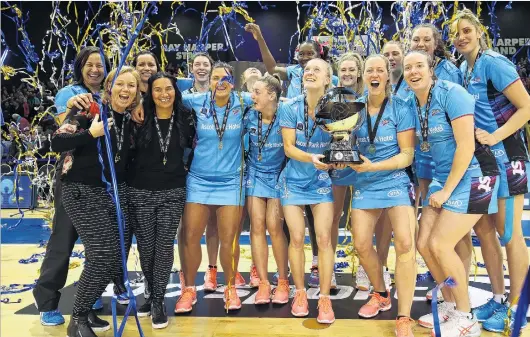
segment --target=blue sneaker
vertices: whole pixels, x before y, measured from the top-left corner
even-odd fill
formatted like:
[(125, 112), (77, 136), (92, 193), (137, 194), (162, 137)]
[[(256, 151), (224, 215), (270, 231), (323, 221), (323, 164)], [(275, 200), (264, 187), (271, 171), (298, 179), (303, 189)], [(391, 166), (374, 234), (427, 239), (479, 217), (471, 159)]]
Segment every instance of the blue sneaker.
[(94, 310), (101, 310), (103, 307), (102, 299), (100, 296), (93, 305), (92, 308)]
[[(279, 274), (278, 270), (273, 276), (272, 280), (272, 284), (276, 285), (277, 286), (278, 284)], [(290, 268), (288, 268), (288, 273), (287, 277), (288, 279), (291, 275)]]
[[(491, 318), (485, 321), (482, 325), (483, 328), (488, 331), (502, 333), (505, 327), (505, 321), (508, 317), (508, 311), (509, 307), (507, 305), (503, 305), (500, 309), (495, 312)], [(512, 329), (514, 324), (515, 312), (513, 309), (511, 312), (510, 325), (510, 329)], [(527, 326), (527, 320), (524, 320), (521, 330)]]
[(319, 275), (318, 268), (317, 266), (313, 266), (311, 269), (311, 273), (309, 279), (308, 286), (311, 288), (318, 288), (319, 286)]
[(117, 296), (117, 302), (122, 305), (128, 305), (130, 300), (129, 299), (128, 294), (126, 292)]
[(472, 309), (472, 313), (476, 318), (479, 322), (483, 322), (487, 320), (491, 317), (492, 317), (495, 312), (503, 307), (504, 305), (495, 301), (492, 297), (486, 303), (478, 307)]
[(61, 325), (65, 323), (65, 320), (63, 316), (60, 312), (59, 310), (52, 310), (54, 311), (42, 312), (40, 314), (40, 321), (43, 326), (54, 326)]

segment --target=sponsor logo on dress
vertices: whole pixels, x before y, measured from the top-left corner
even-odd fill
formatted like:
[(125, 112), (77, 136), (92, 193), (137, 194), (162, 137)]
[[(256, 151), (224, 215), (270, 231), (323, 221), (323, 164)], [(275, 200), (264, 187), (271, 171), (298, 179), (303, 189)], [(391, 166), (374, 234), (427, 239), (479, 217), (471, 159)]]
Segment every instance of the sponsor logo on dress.
[(477, 77), (472, 78), (470, 81), (471, 84), (480, 83), (481, 83), (481, 78), (477, 76)]
[(240, 108), (236, 108), (233, 110), (233, 114), (236, 115), (241, 111)]
[(452, 200), (450, 199), (446, 202), (448, 206), (451, 206), (457, 208), (461, 208), (463, 204), (464, 203), (460, 200)]
[(387, 196), (390, 197), (396, 197), (400, 196), (402, 192), (400, 191), (402, 190), (392, 190), (388, 192)]
[(381, 126), (383, 126), (387, 125), (390, 121), (389, 119), (383, 119), (381, 122)]
[(363, 199), (363, 195), (362, 197), (361, 192), (360, 190), (355, 190), (353, 198), (354, 199), (360, 200)]
[(255, 135), (257, 131), (255, 127), (251, 127), (250, 130), (250, 134), (251, 134)]
[(440, 110), (438, 109), (433, 109), (431, 112), (431, 116), (434, 116), (440, 112)]
[(406, 173), (402, 171), (400, 172), (396, 172), (398, 173), (393, 174), (392, 178), (395, 179), (396, 179), (406, 176)]
[(329, 194), (331, 191), (331, 189), (326, 187), (322, 188), (317, 189), (317, 193), (322, 195)]
[(492, 149), (493, 154), (494, 152), (495, 157), (500, 157), (505, 155), (505, 152), (501, 149)]
[(329, 174), (327, 173), (320, 173), (318, 177), (318, 180), (325, 180), (329, 179)]

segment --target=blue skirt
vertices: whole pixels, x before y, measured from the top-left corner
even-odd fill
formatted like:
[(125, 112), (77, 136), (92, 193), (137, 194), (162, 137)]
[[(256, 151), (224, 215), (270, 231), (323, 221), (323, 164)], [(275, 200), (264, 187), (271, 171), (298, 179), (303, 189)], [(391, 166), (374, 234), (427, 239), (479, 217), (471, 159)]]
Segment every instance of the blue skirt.
[(502, 164), (498, 162), (498, 164), (500, 171), (500, 181), (498, 193), (498, 198), (507, 198), (509, 197), (528, 193), (530, 186), (530, 182), (528, 178), (530, 167), (530, 163), (523, 161), (515, 161)]
[(280, 187), (278, 183), (280, 172), (274, 172), (270, 173), (260, 172), (254, 169), (249, 168), (246, 177), (246, 196), (251, 196), (274, 199), (275, 198), (280, 198)]
[(280, 176), (279, 182), (281, 202), (282, 206), (291, 205), (310, 205), (331, 202), (333, 202), (333, 197), (331, 180), (327, 173), (320, 173), (318, 180), (313, 179), (312, 183), (298, 184), (293, 180), (286, 179), (284, 175), (285, 169)]
[(381, 209), (399, 206), (414, 206), (415, 202), (414, 185), (407, 179), (400, 179), (394, 185), (390, 186), (387, 184), (372, 184), (366, 189), (358, 189), (354, 188), (351, 205), (351, 208), (356, 209)]
[(434, 167), (434, 163), (430, 152), (423, 152), (419, 149), (419, 145), (416, 149), (415, 154), (414, 164), (416, 177), (420, 179), (432, 180), (433, 178)]
[[(471, 177), (471, 174), (466, 173), (457, 186), (447, 201), (442, 206), (443, 208), (456, 213), (469, 214), (493, 214), (498, 212), (497, 198), (499, 186), (499, 176)], [(446, 182), (434, 178), (429, 186), (429, 191), (423, 203), (424, 207), (429, 205), (429, 199), (430, 195), (442, 189)]]
[(332, 182), (333, 185), (338, 186), (350, 186), (354, 185), (354, 183), (357, 172), (352, 169), (348, 167), (342, 170), (332, 170), (330, 171), (330, 175)]
[(202, 177), (189, 172), (187, 177), (186, 192), (186, 202), (210, 205), (217, 205), (224, 206), (229, 205), (240, 206), (244, 206), (245, 202), (245, 190), (242, 186), (244, 181), (240, 174), (237, 174), (231, 177)]

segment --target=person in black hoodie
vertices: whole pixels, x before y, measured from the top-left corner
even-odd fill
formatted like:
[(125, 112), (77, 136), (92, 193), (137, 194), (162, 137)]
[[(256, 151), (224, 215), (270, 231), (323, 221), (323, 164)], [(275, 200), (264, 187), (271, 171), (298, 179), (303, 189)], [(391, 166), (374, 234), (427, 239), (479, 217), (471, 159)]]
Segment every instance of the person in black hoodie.
[[(108, 193), (106, 184), (102, 178), (102, 166), (104, 179), (111, 183), (111, 178), (104, 134), (104, 125), (99, 115), (92, 108), (88, 111), (70, 110), (65, 122), (52, 138), (52, 147), (56, 152), (66, 152), (61, 174), (63, 204), (67, 214), (80, 236), (85, 249), (86, 262), (79, 281), (71, 319), (67, 331), (68, 336), (96, 337), (94, 330), (104, 331), (110, 328), (109, 324), (96, 316), (91, 306), (104, 291), (109, 281), (118, 277), (122, 270), (116, 207)], [(112, 70), (105, 80), (103, 101), (108, 102), (108, 123), (116, 176), (118, 193), (124, 221), (124, 234), (128, 237), (128, 211), (127, 188), (125, 182), (125, 174), (130, 148), (130, 109), (140, 102), (139, 75), (132, 67), (122, 67), (113, 86), (111, 87), (117, 69)], [(101, 148), (101, 159), (98, 152), (98, 142)], [(90, 93), (87, 98), (93, 102), (93, 97)], [(102, 328), (92, 330), (96, 325)]]
[(148, 79), (148, 89), (143, 101), (145, 117), (144, 123), (136, 130), (134, 137), (135, 150), (128, 173), (129, 196), (130, 200), (129, 208), (140, 255), (140, 263), (151, 295), (138, 310), (138, 316), (151, 316), (153, 329), (166, 328), (168, 321), (164, 301), (164, 297), (173, 262), (174, 252), (174, 240), (183, 211), (186, 198), (186, 174), (183, 158), (185, 148), (190, 147), (194, 136), (193, 121), (190, 111), (183, 106), (182, 97), (174, 77), (166, 73), (159, 72)]

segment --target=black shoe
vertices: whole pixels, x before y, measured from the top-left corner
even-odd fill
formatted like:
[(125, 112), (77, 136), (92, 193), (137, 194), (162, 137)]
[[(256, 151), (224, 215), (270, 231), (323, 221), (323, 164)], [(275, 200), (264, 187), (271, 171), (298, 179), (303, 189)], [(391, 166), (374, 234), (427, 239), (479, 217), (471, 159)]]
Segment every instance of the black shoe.
[(155, 329), (160, 329), (164, 328), (168, 326), (168, 318), (166, 312), (165, 304), (163, 300), (155, 300), (152, 304), (151, 311), (152, 327)]
[(88, 315), (88, 322), (93, 331), (100, 332), (106, 331), (110, 329), (110, 323), (106, 321), (101, 319), (95, 314), (93, 310), (91, 310)]
[(77, 317), (77, 318), (71, 317), (69, 325), (67, 329), (67, 337), (97, 337), (97, 336), (92, 329), (89, 324), (88, 320), (88, 316), (84, 315), (86, 316)]
[(137, 312), (137, 316), (140, 317), (146, 317), (151, 315), (151, 313), (152, 299), (148, 298), (144, 304), (138, 308)]

